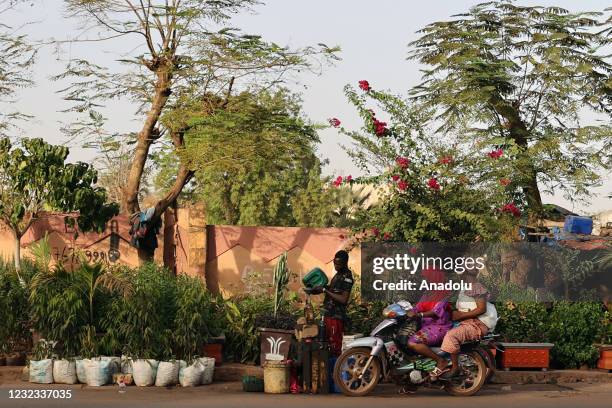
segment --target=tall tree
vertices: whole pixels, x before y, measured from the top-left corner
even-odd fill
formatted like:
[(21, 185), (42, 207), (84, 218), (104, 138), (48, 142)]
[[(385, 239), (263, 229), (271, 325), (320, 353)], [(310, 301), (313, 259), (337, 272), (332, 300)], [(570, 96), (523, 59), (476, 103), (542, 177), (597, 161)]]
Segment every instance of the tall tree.
[[(507, 1), (493, 1), (477, 5), (451, 20), (432, 23), (421, 30), (422, 37), (410, 44), (415, 48), (409, 56), (428, 66), (421, 84), (415, 88), (414, 95), (426, 108), (434, 111), (432, 122), (440, 125), (440, 131), (463, 133), (466, 138), (504, 150), (513, 159), (515, 180), (524, 192), (529, 209), (536, 215), (542, 211), (541, 190), (562, 191), (571, 199), (589, 194), (589, 188), (601, 181), (598, 172), (611, 167), (612, 133), (610, 122), (612, 95), (611, 66), (605, 49), (610, 43), (611, 19), (600, 12), (572, 13), (559, 7), (523, 6)], [(585, 125), (581, 119), (585, 110), (595, 111), (604, 120), (602, 124)]]
[[(176, 126), (171, 132), (159, 122), (166, 111), (184, 109), (197, 100), (204, 105), (213, 104), (231, 94), (232, 89), (275, 84), (287, 72), (296, 69), (313, 69), (317, 56), (334, 57), (334, 50), (324, 45), (294, 50), (264, 41), (258, 36), (244, 35), (229, 26), (229, 19), (235, 14), (257, 4), (257, 0), (218, 0), (212, 1), (188, 0), (66, 0), (68, 11), (84, 20), (87, 28), (94, 28), (103, 33), (99, 40), (128, 36), (139, 39), (141, 53), (121, 60), (128, 68), (119, 72), (113, 72), (88, 61), (72, 61), (67, 71), (56, 78), (76, 80), (64, 90), (66, 100), (77, 101), (73, 109), (80, 112), (89, 112), (110, 99), (127, 97), (140, 104), (141, 126), (134, 139), (135, 147), (123, 196), (123, 207), (132, 213), (140, 210), (138, 196), (142, 175), (155, 143), (168, 141), (178, 153), (185, 145), (184, 129)], [(195, 174), (189, 164), (181, 161), (173, 184), (155, 206), (155, 217), (159, 217), (176, 199), (184, 187)], [(71, 128), (76, 136), (91, 131), (93, 120), (87, 118)], [(153, 254), (141, 253), (141, 257), (149, 257)], [(89, 118), (97, 116), (90, 113)]]
[[(187, 162), (195, 172), (194, 188), (190, 190), (192, 199), (205, 202), (209, 222), (234, 225), (276, 225), (293, 226), (297, 225), (294, 203), (308, 189), (317, 186), (319, 196), (323, 195), (323, 182), (321, 176), (321, 163), (315, 155), (315, 148), (319, 140), (314, 126), (302, 117), (300, 100), (284, 90), (274, 92), (264, 91), (256, 93), (244, 92), (226, 99), (219, 99), (216, 105), (206, 104), (196, 101), (190, 109), (171, 112), (161, 119), (168, 128), (179, 127), (183, 129), (186, 142), (180, 154), (182, 162)], [(157, 180), (163, 190), (174, 183), (176, 163), (172, 150), (169, 155), (164, 156)]]
[(117, 204), (107, 204), (105, 190), (95, 186), (98, 176), (91, 166), (85, 163), (65, 163), (69, 151), (67, 147), (49, 145), (41, 139), (24, 139), (21, 143), (22, 147), (13, 147), (8, 138), (1, 138), (0, 143), (0, 220), (12, 230), (15, 240), (14, 263), (18, 270), (20, 266), (20, 240), (43, 210), (53, 210), (69, 212), (78, 211), (79, 215), (77, 219), (78, 225), (82, 231), (101, 230), (109, 219), (118, 213)]

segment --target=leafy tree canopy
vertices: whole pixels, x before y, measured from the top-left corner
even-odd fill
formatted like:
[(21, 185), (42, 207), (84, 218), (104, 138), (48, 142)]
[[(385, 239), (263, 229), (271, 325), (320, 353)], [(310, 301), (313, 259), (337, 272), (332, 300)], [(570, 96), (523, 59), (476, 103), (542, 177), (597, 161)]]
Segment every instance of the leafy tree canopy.
[[(414, 48), (409, 57), (426, 65), (422, 83), (414, 89), (414, 96), (431, 115), (431, 123), (438, 125), (441, 132), (461, 134), (465, 140), (473, 140), (497, 148), (502, 147), (513, 159), (513, 178), (525, 194), (529, 209), (538, 214), (542, 207), (540, 190), (564, 192), (569, 199), (588, 196), (590, 187), (600, 182), (599, 172), (611, 167), (612, 131), (609, 118), (612, 111), (612, 93), (611, 66), (605, 49), (610, 43), (611, 19), (602, 12), (573, 13), (559, 7), (521, 6), (509, 1), (491, 1), (476, 6), (450, 20), (431, 23), (419, 32), (423, 35), (410, 45)], [(587, 125), (579, 119), (586, 110), (595, 111), (604, 122)]]
[[(117, 204), (107, 204), (105, 190), (95, 186), (97, 179), (96, 171), (87, 163), (65, 163), (70, 150), (63, 146), (53, 146), (40, 139), (23, 139), (20, 147), (14, 147), (7, 137), (0, 140), (0, 220), (10, 227), (18, 241), (43, 210), (53, 210), (69, 212), (79, 211), (78, 224), (82, 231), (101, 230), (107, 221), (118, 212)], [(17, 243), (15, 261), (17, 267), (19, 260), (18, 245)]]
[[(314, 153), (318, 139), (315, 126), (307, 122), (301, 115), (301, 102), (285, 90), (273, 92), (264, 91), (256, 93), (244, 92), (226, 99), (208, 97), (195, 101), (186, 109), (174, 110), (163, 118), (162, 122), (171, 129), (178, 128), (182, 129), (186, 145), (179, 153), (181, 160), (197, 173), (189, 195), (194, 199), (206, 203), (208, 222), (223, 224), (256, 225), (319, 225), (328, 223), (331, 212), (331, 203), (325, 195), (321, 173), (322, 164)], [(156, 183), (164, 189), (173, 183), (176, 163), (170, 154), (160, 156), (162, 167)], [(328, 203), (325, 210), (323, 203)]]

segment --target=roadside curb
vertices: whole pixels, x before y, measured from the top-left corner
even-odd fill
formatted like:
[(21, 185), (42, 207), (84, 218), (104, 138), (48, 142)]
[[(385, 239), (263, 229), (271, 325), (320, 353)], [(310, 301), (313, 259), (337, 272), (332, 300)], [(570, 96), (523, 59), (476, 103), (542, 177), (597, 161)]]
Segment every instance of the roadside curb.
[[(506, 371), (498, 370), (490, 382), (494, 384), (560, 384), (583, 383), (593, 384), (596, 383), (612, 383), (612, 374), (605, 370), (561, 370), (539, 371)], [(214, 382), (240, 382), (243, 375), (249, 375), (263, 378), (263, 370), (260, 366), (248, 365), (233, 363), (228, 363), (215, 368), (214, 377)], [(17, 383), (21, 382), (23, 366), (4, 366), (0, 368), (0, 384), (7, 383)]]
[(590, 383), (612, 383), (612, 374), (605, 370), (561, 370), (539, 371), (501, 371), (497, 371), (490, 382), (497, 384), (553, 384)]

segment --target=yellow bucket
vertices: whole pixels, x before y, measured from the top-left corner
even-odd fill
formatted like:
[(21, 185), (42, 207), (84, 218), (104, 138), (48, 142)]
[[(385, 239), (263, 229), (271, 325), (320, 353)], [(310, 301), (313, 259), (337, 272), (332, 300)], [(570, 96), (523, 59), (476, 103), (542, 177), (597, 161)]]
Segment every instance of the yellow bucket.
[(290, 389), (290, 374), (289, 365), (282, 361), (266, 361), (263, 366), (264, 372), (264, 393), (277, 394), (288, 393)]

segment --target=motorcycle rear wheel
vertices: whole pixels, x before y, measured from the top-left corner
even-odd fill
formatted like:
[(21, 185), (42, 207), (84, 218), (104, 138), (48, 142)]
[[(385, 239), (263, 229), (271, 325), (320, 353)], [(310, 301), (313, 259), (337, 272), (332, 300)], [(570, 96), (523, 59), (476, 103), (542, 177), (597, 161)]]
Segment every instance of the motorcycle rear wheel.
[(382, 370), (380, 360), (376, 357), (374, 357), (368, 369), (360, 380), (358, 376), (362, 373), (367, 361), (370, 356), (371, 349), (366, 347), (356, 347), (344, 351), (338, 358), (334, 367), (333, 379), (344, 395), (355, 397), (360, 396), (364, 396), (372, 392), (376, 387), (380, 379)]
[(450, 394), (456, 396), (470, 396), (476, 394), (482, 387), (485, 383), (488, 367), (481, 355), (475, 351), (468, 352), (460, 352), (459, 357), (459, 365), (463, 375), (458, 379), (454, 379), (444, 387), (445, 391)]

